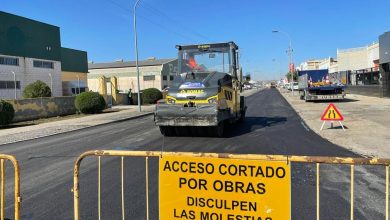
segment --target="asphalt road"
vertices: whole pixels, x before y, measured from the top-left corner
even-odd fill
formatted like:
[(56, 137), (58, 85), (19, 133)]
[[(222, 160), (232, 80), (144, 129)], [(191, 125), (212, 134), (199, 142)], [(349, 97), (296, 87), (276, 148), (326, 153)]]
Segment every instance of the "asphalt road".
[[(22, 209), (22, 219), (73, 219), (73, 195), (71, 191), (73, 180), (72, 171), (75, 158), (86, 150), (101, 149), (185, 151), (190, 152), (216, 152), (252, 154), (312, 155), (331, 156), (359, 156), (321, 138), (307, 127), (276, 89), (266, 89), (247, 98), (248, 109), (245, 123), (229, 128), (226, 138), (198, 137), (162, 137), (158, 129), (153, 123), (152, 116), (100, 126), (24, 142), (0, 146), (0, 152), (15, 155), (20, 162), (21, 169)], [(357, 166), (355, 176), (355, 219), (383, 219), (385, 203), (384, 195), (385, 185), (383, 168)], [(321, 171), (321, 219), (348, 219), (350, 215), (349, 204), (349, 166), (322, 166)], [(315, 219), (315, 165), (292, 164), (292, 219)], [(141, 158), (126, 158), (124, 162), (125, 166), (125, 212), (129, 219), (145, 219), (145, 161)], [(120, 181), (120, 158), (102, 158), (102, 219), (120, 219), (121, 212)], [(80, 183), (81, 219), (97, 219), (97, 158), (83, 160)], [(156, 159), (150, 159), (149, 173), (150, 209), (150, 219), (158, 219), (158, 168)], [(11, 195), (8, 187), (6, 212), (8, 217), (12, 217)], [(12, 172), (8, 168), (7, 175)]]

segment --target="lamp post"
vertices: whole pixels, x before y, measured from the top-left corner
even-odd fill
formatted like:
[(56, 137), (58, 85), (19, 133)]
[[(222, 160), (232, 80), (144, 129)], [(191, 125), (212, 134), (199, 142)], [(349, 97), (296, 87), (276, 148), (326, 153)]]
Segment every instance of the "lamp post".
[(291, 76), (291, 80), (290, 84), (292, 92), (292, 95), (294, 95), (294, 91), (293, 84), (294, 80), (293, 75), (293, 70), (291, 70), (291, 66), (293, 62), (293, 55), (292, 42), (291, 38), (289, 34), (285, 32), (277, 30), (273, 30), (272, 33), (279, 33), (285, 35), (289, 40), (289, 47), (287, 52), (289, 57), (289, 71)]
[(51, 97), (53, 97), (53, 85), (52, 74), (50, 73), (48, 73), (50, 80), (50, 85), (51, 93)]
[(138, 62), (138, 44), (137, 37), (136, 20), (136, 10), (138, 5), (140, 1), (141, 0), (137, 0), (134, 6), (133, 14), (134, 16), (134, 39), (135, 49), (136, 63), (137, 79), (138, 95), (137, 93), (138, 103), (138, 107), (140, 113), (142, 111), (141, 106), (140, 86), (140, 78)]
[(75, 76), (77, 76), (78, 84), (78, 90), (77, 94), (80, 94), (80, 79), (78, 74)]
[(16, 79), (16, 75), (14, 71), (10, 72), (13, 74), (14, 84), (14, 97), (16, 101), (17, 98), (17, 90)]

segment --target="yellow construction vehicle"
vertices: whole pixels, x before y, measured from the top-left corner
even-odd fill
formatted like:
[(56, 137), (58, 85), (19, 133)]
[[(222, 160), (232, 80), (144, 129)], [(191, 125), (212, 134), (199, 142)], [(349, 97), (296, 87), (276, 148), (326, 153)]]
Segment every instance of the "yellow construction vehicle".
[(199, 134), (200, 133), (207, 134), (220, 137), (224, 135), (225, 126), (229, 123), (244, 120), (246, 109), (245, 101), (244, 97), (240, 95), (242, 88), (242, 71), (239, 70), (238, 55), (238, 46), (234, 42), (220, 43), (195, 45), (177, 46), (178, 52), (178, 71), (173, 80), (170, 84), (166, 95), (164, 99), (159, 101), (156, 107), (154, 122), (160, 129), (161, 133), (166, 136)]

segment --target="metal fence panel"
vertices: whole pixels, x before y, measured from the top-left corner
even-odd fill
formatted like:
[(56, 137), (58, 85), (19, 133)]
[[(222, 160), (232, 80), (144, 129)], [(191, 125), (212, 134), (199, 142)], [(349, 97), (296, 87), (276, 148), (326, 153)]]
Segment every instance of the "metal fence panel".
[(74, 195), (74, 219), (76, 220), (80, 219), (80, 215), (79, 202), (80, 198), (79, 191), (80, 187), (79, 182), (80, 167), (81, 163), (84, 158), (93, 156), (98, 157), (98, 212), (99, 220), (101, 215), (100, 196), (100, 157), (121, 157), (121, 189), (122, 219), (125, 219), (124, 202), (124, 188), (123, 175), (124, 171), (123, 162), (124, 157), (145, 157), (146, 179), (145, 178), (146, 195), (146, 214), (145, 218), (149, 220), (149, 201), (148, 180), (149, 176), (148, 169), (148, 157), (154, 157), (175, 156), (182, 157), (222, 158), (229, 159), (258, 160), (263, 161), (285, 161), (287, 162), (315, 164), (316, 166), (316, 220), (320, 219), (320, 164), (335, 164), (350, 165), (350, 219), (354, 219), (354, 190), (355, 180), (354, 182), (355, 165), (377, 165), (384, 166), (384, 171), (386, 174), (386, 188), (385, 192), (386, 204), (385, 217), (389, 220), (389, 212), (388, 214), (389, 204), (388, 200), (389, 198), (389, 171), (390, 159), (368, 158), (354, 158), (334, 157), (312, 156), (295, 156), (273, 155), (241, 154), (215, 153), (198, 153), (176, 152), (144, 151), (126, 151), (104, 150), (98, 150), (94, 151), (88, 151), (79, 156), (74, 165), (74, 183), (72, 191)]

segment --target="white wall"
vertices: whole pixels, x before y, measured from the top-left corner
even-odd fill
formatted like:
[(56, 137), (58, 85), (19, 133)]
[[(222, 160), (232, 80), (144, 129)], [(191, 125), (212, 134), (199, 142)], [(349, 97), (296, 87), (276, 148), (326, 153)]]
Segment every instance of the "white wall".
[[(0, 81), (13, 81), (15, 76), (11, 73), (14, 72), (16, 76), (16, 81), (20, 81), (21, 83), (21, 89), (17, 89), (17, 98), (21, 98), (22, 90), (22, 83), (24, 80), (24, 62), (21, 61), (23, 60), (19, 58), (19, 66), (4, 65), (0, 65)], [(14, 89), (0, 89), (0, 99), (14, 99)], [(17, 58), (19, 57), (10, 56), (6, 56), (9, 57)]]
[(329, 73), (333, 73), (338, 72), (338, 65), (337, 61), (336, 61), (332, 58), (327, 58), (329, 59), (325, 59), (320, 63), (319, 64), (318, 70), (319, 69), (328, 69)]
[[(25, 60), (26, 64), (25, 77), (24, 82), (22, 86), (26, 86), (38, 80), (40, 80), (44, 82), (50, 87), (51, 87), (51, 79), (49, 75), (50, 73), (52, 77), (52, 96), (62, 96), (61, 66), (61, 63), (57, 61), (51, 61), (49, 62), (54, 62), (54, 69), (39, 68), (33, 67), (33, 60), (37, 60), (38, 59), (26, 58)], [(45, 60), (43, 61), (47, 61), (49, 60)]]
[[(61, 68), (61, 62), (57, 61), (43, 60), (41, 61), (48, 61), (54, 63), (54, 69), (39, 68), (33, 67), (33, 60), (39, 60), (41, 59), (18, 57), (14, 57), (19, 59), (19, 66), (0, 65), (0, 81), (13, 81), (13, 76), (12, 71), (14, 71), (16, 75), (16, 81), (20, 81), (21, 89), (17, 89), (17, 99), (22, 98), (22, 94), (24, 87), (38, 80), (45, 82), (50, 88), (51, 82), (49, 75), (51, 72), (53, 85), (52, 94), (54, 96), (62, 96)], [(0, 99), (14, 99), (14, 89), (0, 89)], [(0, 56), (13, 57), (15, 56), (1, 55)]]
[(368, 55), (367, 56), (367, 67), (370, 68), (375, 67), (374, 62), (372, 61), (379, 60), (379, 43), (375, 44), (374, 44), (368, 47), (367, 50)]
[(340, 71), (357, 70), (364, 69), (368, 68), (367, 63), (368, 56), (367, 55), (367, 47), (363, 47), (359, 48), (354, 48), (342, 50), (338, 50), (337, 52), (338, 70)]
[[(88, 75), (88, 86), (90, 90), (94, 91), (98, 91), (99, 87), (99, 82), (98, 78), (103, 75), (106, 77), (116, 76), (118, 84), (118, 90), (127, 91), (131, 88), (133, 92), (137, 91), (137, 84), (136, 67), (127, 67), (125, 68), (120, 68), (98, 69), (90, 69)], [(145, 66), (139, 68), (140, 74), (140, 86), (141, 90), (149, 88), (156, 88), (162, 91), (162, 77), (161, 75), (162, 65), (155, 66)], [(143, 78), (144, 75), (155, 75), (155, 80), (149, 81), (144, 81)]]
[(379, 43), (376, 43), (369, 46), (358, 48), (354, 48), (342, 50), (338, 50), (337, 53), (338, 67), (339, 71), (356, 70), (371, 68), (375, 67), (374, 62), (375, 60), (379, 60)]

